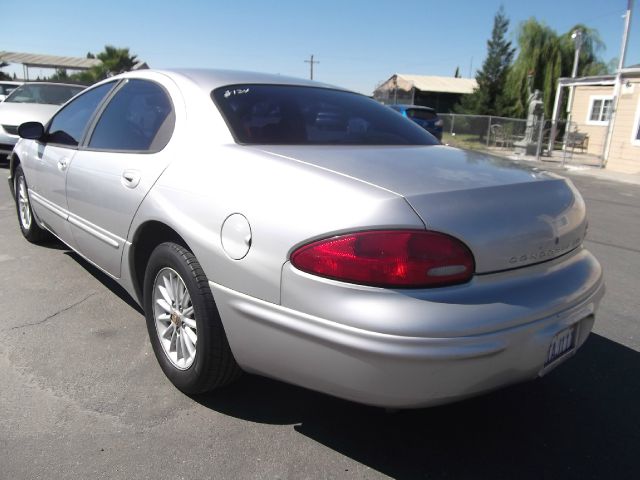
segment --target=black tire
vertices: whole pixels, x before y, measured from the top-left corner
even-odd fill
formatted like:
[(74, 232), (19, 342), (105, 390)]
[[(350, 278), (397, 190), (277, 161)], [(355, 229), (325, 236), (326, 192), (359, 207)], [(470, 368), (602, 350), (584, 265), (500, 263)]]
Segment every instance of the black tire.
[[(32, 243), (38, 244), (50, 239), (50, 234), (38, 225), (30, 204), (26, 180), (24, 173), (20, 165), (17, 165), (14, 175), (14, 185), (16, 212), (20, 229), (25, 239)], [(21, 213), (21, 205), (27, 209), (28, 220)], [(23, 199), (27, 204), (21, 204), (22, 195), (24, 195)]]
[[(226, 335), (205, 274), (195, 256), (186, 248), (175, 243), (166, 242), (157, 246), (152, 253), (145, 271), (143, 299), (146, 322), (150, 340), (157, 359), (164, 373), (177, 388), (187, 394), (203, 393), (226, 385), (238, 378), (242, 372), (237, 364), (229, 346)], [(195, 357), (188, 368), (178, 368), (169, 357), (161, 342), (154, 311), (154, 286), (159, 273), (171, 269), (179, 275), (190, 296), (196, 325), (197, 337)]]

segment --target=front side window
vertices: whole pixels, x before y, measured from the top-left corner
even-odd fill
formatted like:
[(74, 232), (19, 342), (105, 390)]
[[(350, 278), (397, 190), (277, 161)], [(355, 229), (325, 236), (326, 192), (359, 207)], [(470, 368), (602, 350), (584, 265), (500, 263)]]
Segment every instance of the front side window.
[(30, 103), (56, 105), (61, 105), (77, 94), (82, 91), (85, 87), (68, 85), (36, 84), (24, 84), (13, 90), (9, 96), (4, 101), (8, 103)]
[(98, 106), (114, 86), (116, 82), (110, 82), (92, 89), (83, 94), (71, 102), (55, 115), (49, 125), (47, 141), (50, 143), (73, 146), (77, 146), (81, 140), (90, 119)]
[(589, 114), (589, 121), (593, 123), (607, 123), (610, 119), (612, 103), (612, 98), (608, 97), (593, 97), (591, 101), (591, 106)]
[(438, 143), (434, 137), (411, 121), (397, 114), (387, 107), (365, 96), (349, 92), (324, 88), (282, 85), (261, 85), (245, 84), (218, 88), (212, 92), (212, 97), (219, 108), (236, 140), (241, 144), (292, 145), (433, 145)]
[(89, 148), (128, 151), (158, 151), (166, 146), (173, 130), (175, 119), (172, 104), (167, 94), (161, 86), (149, 81), (134, 79), (128, 81), (114, 96), (105, 109), (97, 123), (89, 142)]

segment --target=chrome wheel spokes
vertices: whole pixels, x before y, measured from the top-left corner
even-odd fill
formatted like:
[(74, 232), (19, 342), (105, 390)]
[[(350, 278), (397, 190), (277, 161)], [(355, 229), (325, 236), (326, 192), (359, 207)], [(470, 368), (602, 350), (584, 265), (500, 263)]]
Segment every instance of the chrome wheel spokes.
[(163, 349), (169, 360), (176, 368), (184, 370), (190, 367), (195, 359), (197, 342), (197, 329), (192, 302), (186, 286), (183, 280), (175, 270), (165, 267), (159, 271), (154, 282), (153, 291), (153, 307), (156, 330)]

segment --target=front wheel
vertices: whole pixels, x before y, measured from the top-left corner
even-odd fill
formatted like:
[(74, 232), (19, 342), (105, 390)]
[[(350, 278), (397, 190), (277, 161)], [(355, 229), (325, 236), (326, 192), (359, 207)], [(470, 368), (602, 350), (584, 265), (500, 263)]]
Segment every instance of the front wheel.
[(177, 388), (188, 394), (200, 393), (226, 385), (237, 378), (241, 372), (232, 354), (206, 277), (198, 261), (190, 251), (181, 245), (167, 242), (159, 245), (152, 253), (145, 272), (144, 289), (144, 308), (148, 332), (157, 359), (164, 373)]
[(14, 176), (14, 184), (15, 200), (18, 219), (21, 231), (24, 237), (31, 243), (40, 243), (48, 238), (48, 232), (38, 225), (33, 213), (30, 203), (27, 182), (22, 168), (19, 164), (16, 168)]

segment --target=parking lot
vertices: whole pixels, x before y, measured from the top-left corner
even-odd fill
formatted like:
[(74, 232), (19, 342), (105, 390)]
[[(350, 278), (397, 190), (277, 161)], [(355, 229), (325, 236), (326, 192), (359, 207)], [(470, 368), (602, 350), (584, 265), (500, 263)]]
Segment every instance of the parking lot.
[[(640, 206), (640, 186), (580, 176), (572, 177), (587, 202), (590, 224), (587, 244), (605, 267), (607, 290), (592, 336), (575, 358), (543, 378), (451, 406), (394, 413), (343, 401), (264, 378), (246, 376), (232, 386), (213, 394), (189, 397), (176, 390), (163, 375), (152, 352), (141, 311), (116, 284), (58, 242), (36, 247), (21, 238), (13, 202), (4, 179), (0, 191), (0, 307), (5, 331), (0, 347), (0, 478), (398, 478), (638, 478), (640, 442)], [(0, 176), (7, 177), (6, 166), (0, 164)]]

